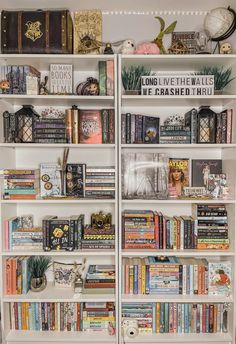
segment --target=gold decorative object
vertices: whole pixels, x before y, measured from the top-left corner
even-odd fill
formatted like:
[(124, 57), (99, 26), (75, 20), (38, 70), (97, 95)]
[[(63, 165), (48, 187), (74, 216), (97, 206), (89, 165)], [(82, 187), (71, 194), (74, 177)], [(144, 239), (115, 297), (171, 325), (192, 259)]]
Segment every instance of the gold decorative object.
[(100, 54), (102, 45), (102, 14), (100, 10), (87, 10), (75, 12), (74, 17), (74, 54)]
[(91, 216), (91, 225), (93, 229), (102, 229), (100, 228), (110, 229), (112, 225), (112, 217), (111, 213), (104, 214), (101, 210), (99, 213), (93, 213)]
[(168, 50), (169, 54), (189, 54), (190, 52), (190, 50), (188, 48), (183, 42), (179, 40), (180, 41), (178, 41), (173, 44), (172, 45)]

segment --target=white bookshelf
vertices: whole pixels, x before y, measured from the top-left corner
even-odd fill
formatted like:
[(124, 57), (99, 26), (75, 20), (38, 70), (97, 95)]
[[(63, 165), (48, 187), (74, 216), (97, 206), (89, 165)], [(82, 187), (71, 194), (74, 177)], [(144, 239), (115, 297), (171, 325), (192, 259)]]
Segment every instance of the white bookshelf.
[[(5, 274), (4, 263), (7, 257), (12, 256), (34, 255), (49, 256), (55, 261), (64, 262), (81, 262), (84, 257), (88, 264), (115, 264), (117, 270), (118, 263), (118, 192), (115, 199), (58, 199), (14, 200), (3, 200), (1, 191), (0, 209), (1, 253), (0, 257), (1, 269), (1, 300), (3, 336), (6, 344), (17, 343), (48, 343), (52, 342), (59, 343), (89, 343), (97, 336), (93, 333), (89, 335), (84, 332), (65, 333), (57, 332), (16, 331), (10, 330), (9, 315), (9, 302), (114, 302), (116, 307), (116, 318), (118, 318), (118, 278), (116, 284), (116, 294), (75, 294), (73, 289), (57, 288), (52, 284), (53, 278), (52, 266), (47, 273), (48, 284), (45, 290), (39, 293), (29, 292), (25, 295), (5, 295)], [(112, 213), (112, 219), (116, 229), (116, 246), (114, 250), (84, 250), (68, 252), (64, 251), (13, 251), (9, 252), (4, 249), (4, 230), (3, 224), (4, 220), (17, 215), (32, 214), (36, 225), (40, 225), (43, 217), (49, 214), (64, 216), (79, 214), (85, 214), (85, 223), (90, 223), (91, 213), (102, 211)], [(115, 129), (115, 144), (29, 144), (3, 143), (2, 117), (1, 116), (0, 135), (0, 169), (7, 168), (39, 168), (40, 162), (57, 162), (58, 157), (62, 157), (64, 147), (70, 148), (68, 162), (85, 163), (90, 166), (115, 166), (117, 172), (118, 150), (118, 135)], [(0, 107), (1, 113), (6, 110), (14, 112), (24, 104), (33, 104), (38, 114), (45, 108), (51, 106), (64, 110), (74, 104), (83, 109), (99, 109), (106, 108), (115, 110), (115, 117), (117, 121), (117, 87), (115, 82), (114, 96), (58, 96), (50, 95), (46, 96), (10, 95), (0, 95)], [(98, 77), (98, 61), (114, 60), (114, 77), (117, 81), (117, 60), (116, 55), (92, 55), (88, 56), (64, 55), (0, 55), (0, 65), (15, 64), (31, 64), (45, 74), (49, 71), (50, 63), (72, 63), (74, 72), (74, 87), (88, 76)], [(118, 344), (118, 336), (109, 336), (107, 332), (99, 334), (97, 342)], [(118, 189), (116, 181), (116, 190)]]
[[(235, 275), (235, 229), (236, 207), (235, 191), (236, 181), (235, 175), (236, 161), (236, 148), (235, 141), (236, 125), (234, 120), (233, 135), (233, 140), (231, 144), (138, 144), (122, 144), (119, 140), (119, 186), (119, 220), (122, 224), (122, 211), (126, 209), (131, 210), (157, 210), (169, 216), (191, 215), (193, 204), (225, 204), (228, 211), (230, 245), (230, 249), (226, 251), (212, 250), (133, 250), (122, 249), (121, 239), (119, 245), (119, 274), (122, 279), (122, 258), (145, 257), (159, 255), (165, 255), (181, 257), (191, 257), (224, 260), (229, 260), (233, 263)], [(228, 200), (177, 200), (171, 199), (163, 200), (123, 199), (121, 190), (122, 180), (122, 162), (121, 155), (126, 152), (159, 153), (166, 153), (168, 157), (183, 158), (189, 158), (191, 167), (191, 159), (222, 159), (223, 171), (229, 175), (230, 188), (232, 192)], [(129, 95), (124, 94), (121, 77), (122, 66), (141, 65), (148, 67), (153, 71), (170, 71), (196, 70), (203, 65), (218, 65), (231, 66), (234, 74), (236, 70), (236, 55), (227, 56), (219, 55), (170, 56), (158, 56), (125, 55), (118, 56), (119, 84), (119, 104), (118, 108), (119, 120), (119, 127), (121, 132), (121, 114), (129, 112), (138, 114), (159, 116), (161, 125), (169, 115), (178, 114), (182, 115), (193, 107), (198, 107), (202, 105), (209, 105), (214, 109), (220, 111), (228, 107), (235, 109), (236, 103), (236, 83), (232, 83), (226, 94), (207, 97), (155, 96)], [(206, 295), (128, 295), (119, 290), (120, 306), (122, 310), (122, 303), (169, 302), (197, 303), (226, 302), (230, 303), (229, 324), (229, 333), (213, 334), (212, 338), (209, 334), (151, 334), (141, 334), (132, 339), (125, 338), (123, 343), (188, 343), (192, 342), (203, 343), (217, 342), (233, 344), (235, 335), (234, 328), (236, 307), (234, 293), (229, 297), (214, 297)], [(235, 279), (232, 288), (235, 290)]]

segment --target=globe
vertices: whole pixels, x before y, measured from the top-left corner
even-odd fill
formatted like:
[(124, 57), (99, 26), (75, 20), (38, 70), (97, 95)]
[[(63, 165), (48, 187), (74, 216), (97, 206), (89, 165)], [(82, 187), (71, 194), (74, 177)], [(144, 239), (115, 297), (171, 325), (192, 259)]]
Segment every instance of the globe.
[(211, 39), (216, 39), (225, 34), (230, 27), (232, 26), (234, 19), (234, 15), (232, 12), (225, 8), (221, 7), (213, 9), (206, 15), (204, 23), (204, 28), (206, 32)]

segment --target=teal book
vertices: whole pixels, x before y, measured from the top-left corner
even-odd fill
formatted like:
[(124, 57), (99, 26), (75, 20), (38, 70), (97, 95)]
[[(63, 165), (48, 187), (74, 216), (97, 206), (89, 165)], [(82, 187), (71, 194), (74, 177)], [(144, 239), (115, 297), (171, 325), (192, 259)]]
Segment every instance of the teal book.
[(106, 88), (106, 82), (107, 84), (106, 77), (106, 61), (99, 61), (99, 91), (100, 89), (99, 94), (101, 96), (105, 96), (107, 91)]

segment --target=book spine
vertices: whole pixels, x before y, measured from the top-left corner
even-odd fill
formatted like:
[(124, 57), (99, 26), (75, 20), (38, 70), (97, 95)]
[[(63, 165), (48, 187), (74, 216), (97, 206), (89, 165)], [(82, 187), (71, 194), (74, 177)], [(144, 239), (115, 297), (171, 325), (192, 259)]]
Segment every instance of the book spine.
[(226, 142), (227, 144), (231, 143), (232, 135), (232, 112), (233, 110), (231, 109), (227, 109), (227, 127)]
[(107, 79), (106, 72), (106, 61), (99, 61), (98, 67), (99, 71), (99, 95), (101, 96), (105, 96), (107, 94), (106, 85), (107, 82), (106, 77)]
[(195, 143), (196, 145), (197, 141), (197, 137), (198, 125), (198, 115), (196, 110), (194, 109), (193, 108), (191, 115), (191, 143)]
[(107, 141), (111, 144), (114, 144), (115, 142), (115, 110), (113, 109), (109, 109), (109, 126), (108, 124), (109, 130), (109, 141)]
[(109, 110), (105, 109), (103, 109), (102, 111), (101, 109), (102, 126), (102, 143), (109, 143), (109, 136), (108, 138), (109, 134)]
[(123, 113), (121, 116), (121, 144), (126, 144), (126, 129), (127, 131), (126, 122), (126, 114)]
[(133, 114), (131, 114), (131, 125), (130, 129), (131, 133), (131, 144), (134, 144), (135, 142), (135, 115)]
[(222, 141), (223, 145), (225, 143), (227, 143), (227, 113), (228, 112), (224, 111), (221, 113), (222, 119)]
[(126, 113), (126, 143), (129, 144), (131, 143), (131, 113)]
[(107, 96), (113, 96), (114, 94), (114, 61), (112, 60), (108, 60), (110, 61), (106, 61), (106, 92)]

